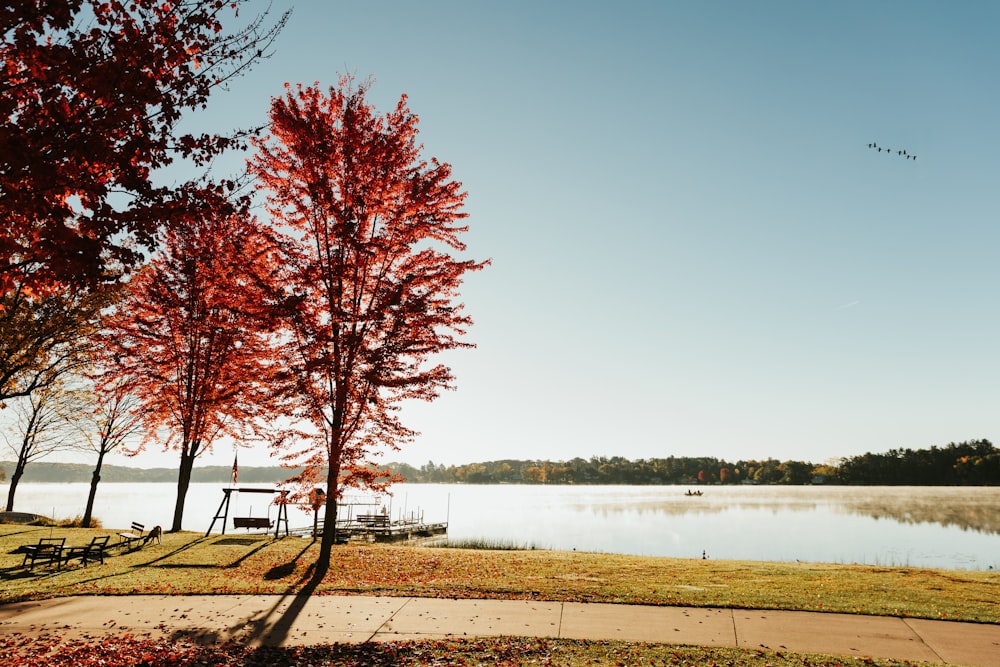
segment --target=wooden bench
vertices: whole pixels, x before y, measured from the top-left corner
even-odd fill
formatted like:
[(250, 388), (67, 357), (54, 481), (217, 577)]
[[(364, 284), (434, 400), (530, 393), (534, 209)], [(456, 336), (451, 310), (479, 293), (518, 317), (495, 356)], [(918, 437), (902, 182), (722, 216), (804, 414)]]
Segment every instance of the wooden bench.
[(67, 565), (71, 559), (79, 559), (83, 566), (89, 562), (98, 561), (103, 565), (105, 552), (108, 546), (110, 536), (106, 535), (104, 536), (94, 537), (88, 545), (80, 546), (72, 546), (64, 548), (62, 552), (63, 563)]
[(132, 522), (131, 527), (131, 532), (122, 532), (117, 534), (119, 538), (118, 546), (126, 549), (131, 550), (133, 544), (137, 544), (139, 548), (147, 542), (149, 538), (143, 535), (145, 529), (144, 524), (136, 522)]
[(358, 515), (357, 522), (369, 529), (384, 530), (388, 530), (390, 527), (390, 521), (388, 516), (383, 514), (377, 514), (373, 515)]
[(55, 563), (58, 567), (61, 563), (63, 547), (65, 542), (65, 538), (41, 538), (37, 544), (23, 547), (25, 555), (22, 563), (22, 567), (30, 563), (29, 569), (33, 569), (36, 563)]
[(233, 522), (234, 528), (261, 528), (268, 529), (273, 527), (273, 523), (268, 517), (233, 517)]

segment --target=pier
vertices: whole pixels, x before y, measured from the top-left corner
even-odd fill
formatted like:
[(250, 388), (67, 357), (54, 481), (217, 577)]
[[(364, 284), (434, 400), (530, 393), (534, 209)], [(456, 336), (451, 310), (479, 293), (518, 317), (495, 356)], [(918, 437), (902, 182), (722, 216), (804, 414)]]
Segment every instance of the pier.
[(399, 542), (425, 538), (447, 534), (447, 522), (427, 523), (419, 520), (373, 521), (367, 520), (363, 515), (351, 520), (337, 523), (337, 537), (350, 541), (385, 542)]
[[(447, 534), (448, 522), (438, 522), (430, 523), (414, 520), (403, 520), (381, 523), (362, 521), (352, 519), (337, 522), (337, 543), (346, 543), (351, 541), (364, 542), (390, 543), (424, 539)], [(313, 531), (313, 527), (291, 528), (291, 534), (302, 536), (310, 536)], [(324, 528), (324, 522), (320, 521), (317, 527), (317, 536), (322, 535)]]

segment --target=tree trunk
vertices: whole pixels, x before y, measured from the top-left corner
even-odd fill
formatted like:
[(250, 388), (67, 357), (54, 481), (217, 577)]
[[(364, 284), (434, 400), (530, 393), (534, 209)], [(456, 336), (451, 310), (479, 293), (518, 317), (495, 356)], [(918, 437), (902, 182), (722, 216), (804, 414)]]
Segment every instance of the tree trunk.
[(22, 476), (25, 466), (23, 459), (19, 458), (16, 464), (14, 471), (11, 475), (7, 501), (6, 511), (10, 512), (13, 511), (14, 505), (14, 500), (16, 488)]
[(101, 478), (100, 473), (102, 466), (105, 453), (102, 449), (99, 453), (98, 459), (94, 470), (92, 474), (92, 478), (87, 502), (84, 514), (81, 523), (81, 527), (88, 528), (91, 526), (93, 507), (96, 495), (98, 484)]
[(314, 574), (314, 581), (321, 581), (329, 569), (333, 546), (336, 542), (337, 505), (339, 469), (331, 464), (327, 483), (326, 510), (324, 520), (324, 528), (320, 545), (320, 550)]
[(182, 449), (177, 488), (177, 496), (172, 524), (169, 532), (178, 532), (182, 530), (182, 520), (186, 495), (190, 483), (195, 457), (195, 456), (188, 451), (193, 451), (193, 447), (186, 450)]

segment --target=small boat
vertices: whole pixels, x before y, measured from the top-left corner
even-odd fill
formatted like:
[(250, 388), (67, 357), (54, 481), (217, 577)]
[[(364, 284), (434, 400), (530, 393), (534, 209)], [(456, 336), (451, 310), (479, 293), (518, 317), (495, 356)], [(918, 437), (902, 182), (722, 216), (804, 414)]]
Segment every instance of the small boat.
[(685, 494), (685, 496), (702, 496), (703, 492), (701, 490), (691, 491), (689, 488)]

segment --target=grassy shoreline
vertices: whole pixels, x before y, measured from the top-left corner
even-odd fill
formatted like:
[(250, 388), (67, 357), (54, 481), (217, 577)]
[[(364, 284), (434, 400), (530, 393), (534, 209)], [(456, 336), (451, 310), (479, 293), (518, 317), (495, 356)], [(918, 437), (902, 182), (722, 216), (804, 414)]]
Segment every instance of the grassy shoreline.
[[(1000, 623), (1000, 573), (809, 563), (746, 562), (642, 557), (577, 552), (464, 549), (394, 545), (354, 544), (335, 547), (330, 570), (314, 594), (526, 599), (710, 607), (804, 610)], [(119, 667), (143, 664), (177, 667), (196, 663), (226, 667), (319, 665), (540, 665), (727, 665), (731, 667), (913, 667), (939, 663), (791, 653), (760, 648), (727, 648), (633, 642), (503, 637), (351, 644), (320, 644), (303, 647), (258, 647), (234, 644), (200, 645), (181, 640), (140, 639), (128, 636), (66, 639), (56, 634), (38, 636), (0, 635), (0, 663)], [(309, 539), (238, 535), (166, 534), (163, 541), (130, 553), (113, 552), (104, 563), (24, 571), (17, 548), (46, 536), (65, 537), (67, 545), (84, 545), (95, 535), (115, 535), (116, 530), (0, 525), (0, 603), (77, 595), (210, 594), (286, 594), (299, 592), (310, 579), (319, 544)]]
[[(486, 550), (363, 544), (335, 547), (331, 568), (316, 593), (469, 598), (501, 598), (708, 607), (796, 610), (1000, 623), (1000, 573), (903, 567), (664, 558), (537, 550)], [(105, 563), (56, 569), (40, 567), (33, 573), (22, 571), (17, 548), (47, 536), (66, 537), (66, 545), (85, 545), (94, 535), (115, 534), (113, 530), (0, 525), (0, 603), (72, 595), (194, 594), (286, 594), (300, 589), (309, 580), (319, 545), (309, 539), (237, 534), (205, 536), (187, 532), (165, 535), (162, 545), (153, 544), (133, 553), (114, 553)]]

